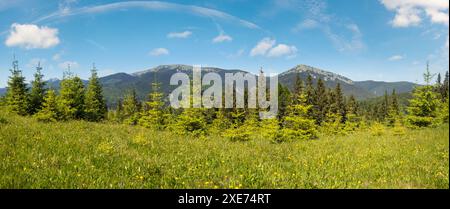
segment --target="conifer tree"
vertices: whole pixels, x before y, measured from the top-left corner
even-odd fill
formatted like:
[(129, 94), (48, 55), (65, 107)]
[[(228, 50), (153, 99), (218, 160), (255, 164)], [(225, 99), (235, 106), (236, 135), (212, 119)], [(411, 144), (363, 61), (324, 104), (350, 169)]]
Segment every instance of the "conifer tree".
[(115, 121), (121, 123), (122, 123), (124, 119), (123, 106), (122, 101), (120, 98), (117, 102), (115, 112)]
[(287, 113), (287, 109), (291, 104), (291, 94), (288, 88), (280, 84), (278, 84), (278, 106), (279, 106), (278, 111), (278, 119), (281, 120), (285, 117)]
[(337, 115), (340, 119), (341, 123), (345, 123), (346, 119), (346, 109), (344, 96), (342, 91), (340, 83), (338, 83), (333, 94), (333, 95), (335, 98), (334, 108), (334, 112), (332, 113), (337, 114)]
[(392, 110), (395, 115), (399, 115), (400, 113), (400, 107), (398, 101), (398, 97), (396, 93), (396, 91), (397, 90), (393, 89), (391, 97), (392, 98), (391, 101), (390, 109)]
[(144, 113), (143, 111), (141, 118), (139, 120), (139, 125), (149, 128), (155, 129), (157, 130), (161, 130), (165, 128), (165, 115), (163, 111), (164, 102), (163, 101), (163, 95), (160, 91), (160, 84), (155, 82), (156, 83), (152, 83), (152, 91), (149, 96), (149, 101), (146, 103), (147, 109)]
[(389, 100), (387, 91), (385, 91), (384, 96), (384, 97), (381, 107), (381, 112), (382, 120), (384, 120), (388, 117), (389, 109)]
[(59, 118), (58, 105), (57, 100), (57, 96), (54, 90), (50, 89), (46, 94), (46, 95), (43, 102), (42, 109), (36, 114), (34, 116), (38, 121), (47, 122), (54, 122), (58, 120)]
[(350, 95), (350, 96), (347, 103), (347, 110), (348, 114), (358, 115), (358, 103), (357, 103), (355, 98), (354, 95)]
[(429, 126), (435, 123), (435, 119), (437, 115), (437, 109), (439, 105), (438, 95), (433, 91), (433, 88), (430, 83), (433, 76), (429, 70), (428, 64), (426, 71), (424, 74), (424, 80), (427, 85), (421, 86), (416, 88), (413, 93), (413, 98), (409, 102), (408, 110), (409, 116), (408, 114), (407, 120), (410, 125), (414, 127), (424, 127)]
[(141, 109), (141, 106), (136, 93), (135, 89), (132, 89), (130, 92), (125, 95), (123, 102), (123, 116), (125, 120), (124, 121), (126, 124), (135, 125), (137, 124), (139, 117), (139, 113)]
[(85, 102), (84, 104), (85, 91), (83, 82), (78, 76), (74, 76), (70, 71), (70, 66), (69, 66), (60, 85), (60, 95), (58, 101), (58, 107), (62, 117), (62, 119), (70, 120), (71, 119), (83, 119), (85, 111)]
[(87, 89), (85, 99), (85, 105), (86, 119), (90, 121), (99, 121), (105, 119), (107, 111), (107, 108), (106, 103), (103, 97), (103, 93), (102, 86), (98, 77), (97, 72), (95, 65), (94, 65), (92, 70), (91, 71), (91, 75)]
[(325, 122), (326, 118), (328, 111), (328, 99), (326, 89), (326, 87), (322, 79), (318, 79), (317, 86), (314, 93), (314, 103), (313, 110), (314, 114), (313, 114), (317, 124), (320, 125), (324, 120)]
[(314, 105), (314, 89), (312, 76), (309, 74), (307, 78), (305, 92), (306, 100), (306, 104), (310, 105)]
[(10, 71), (12, 75), (9, 78), (6, 96), (5, 100), (9, 110), (20, 115), (26, 115), (28, 112), (28, 89), (25, 83), (25, 77), (22, 76), (22, 71), (19, 69), (18, 62), (14, 57), (13, 67)]
[(34, 75), (34, 81), (32, 82), (32, 86), (30, 95), (29, 114), (34, 114), (41, 110), (43, 103), (46, 91), (45, 87), (47, 82), (43, 81), (43, 79), (42, 68), (39, 63), (37, 67), (36, 68), (36, 72)]
[(292, 140), (299, 139), (312, 139), (317, 137), (317, 129), (315, 124), (315, 120), (311, 119), (308, 115), (309, 110), (313, 107), (310, 105), (306, 104), (307, 100), (306, 100), (306, 94), (300, 95), (299, 100), (296, 105), (292, 105), (289, 107), (288, 114), (282, 123), (282, 130), (275, 136), (275, 141), (279, 142)]
[(304, 87), (303, 82), (299, 74), (297, 74), (296, 77), (294, 90), (293, 95), (293, 103), (295, 104), (299, 101), (300, 97), (304, 92)]

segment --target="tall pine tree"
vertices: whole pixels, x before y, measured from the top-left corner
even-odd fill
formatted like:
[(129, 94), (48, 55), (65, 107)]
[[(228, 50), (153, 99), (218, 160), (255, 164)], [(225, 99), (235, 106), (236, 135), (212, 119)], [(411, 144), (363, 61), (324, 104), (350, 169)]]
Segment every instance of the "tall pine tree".
[(160, 84), (155, 82), (153, 83), (152, 84), (152, 91), (149, 96), (149, 100), (146, 104), (147, 108), (146, 109), (142, 114), (141, 118), (139, 120), (139, 125), (157, 130), (161, 130), (165, 128), (165, 118), (164, 109), (163, 95), (160, 91)]
[(325, 84), (322, 79), (319, 78), (317, 82), (317, 86), (314, 93), (314, 103), (313, 110), (314, 114), (313, 114), (317, 124), (320, 125), (324, 120), (325, 122), (326, 118), (328, 111), (328, 99), (326, 89), (327, 91)]
[(437, 115), (437, 109), (439, 105), (438, 95), (433, 91), (433, 86), (431, 85), (431, 81), (433, 76), (430, 71), (427, 64), (427, 69), (423, 76), (425, 81), (426, 85), (422, 86), (416, 88), (413, 93), (413, 98), (409, 102), (408, 110), (409, 116), (408, 114), (407, 120), (409, 124), (414, 127), (426, 127), (431, 125), (435, 123), (435, 119)]
[(5, 100), (9, 110), (20, 115), (26, 115), (28, 112), (28, 89), (25, 82), (25, 78), (22, 74), (22, 71), (19, 69), (18, 62), (14, 57), (12, 69), (10, 70), (11, 74), (8, 83), (6, 96)]
[(122, 107), (123, 113), (124, 121), (126, 124), (135, 125), (137, 124), (139, 117), (139, 113), (141, 110), (141, 105), (137, 97), (136, 90), (132, 89), (130, 92), (125, 95), (123, 102), (123, 109)]
[(43, 102), (42, 109), (36, 114), (34, 116), (38, 121), (47, 122), (54, 122), (58, 120), (59, 118), (59, 113), (58, 109), (57, 96), (54, 90), (50, 89), (46, 94), (46, 95)]
[(64, 74), (63, 80), (61, 81), (60, 88), (60, 95), (58, 101), (58, 107), (62, 117), (62, 119), (70, 120), (71, 119), (84, 119), (85, 105), (84, 101), (85, 93), (84, 85), (82, 81), (78, 76), (74, 76), (70, 71), (70, 66), (68, 66), (68, 70)]
[(93, 69), (91, 71), (91, 75), (87, 89), (85, 99), (85, 115), (87, 120), (92, 121), (99, 121), (105, 119), (107, 111), (107, 106), (105, 101), (103, 97), (103, 93), (102, 86), (98, 77), (97, 72), (95, 65), (93, 65)]
[(43, 103), (46, 91), (46, 83), (43, 79), (42, 68), (40, 65), (40, 61), (37, 67), (36, 68), (36, 72), (34, 75), (34, 81), (32, 82), (32, 86), (30, 96), (29, 112), (30, 114), (34, 114), (41, 110)]

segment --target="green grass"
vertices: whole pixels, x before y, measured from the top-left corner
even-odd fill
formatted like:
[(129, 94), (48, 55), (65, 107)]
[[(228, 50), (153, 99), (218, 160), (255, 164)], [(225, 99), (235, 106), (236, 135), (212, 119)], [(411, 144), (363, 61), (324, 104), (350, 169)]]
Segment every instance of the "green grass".
[(0, 110), (0, 188), (444, 188), (449, 189), (449, 125), (428, 129), (410, 130), (403, 136), (396, 136), (389, 130), (381, 136), (374, 136), (367, 132), (359, 132), (349, 136), (324, 136), (317, 140), (274, 144), (262, 138), (246, 142), (232, 142), (220, 137), (210, 137), (200, 139), (178, 136), (169, 132), (154, 132), (142, 128), (111, 124), (100, 124), (77, 121), (60, 123), (38, 123), (34, 119), (15, 116)]

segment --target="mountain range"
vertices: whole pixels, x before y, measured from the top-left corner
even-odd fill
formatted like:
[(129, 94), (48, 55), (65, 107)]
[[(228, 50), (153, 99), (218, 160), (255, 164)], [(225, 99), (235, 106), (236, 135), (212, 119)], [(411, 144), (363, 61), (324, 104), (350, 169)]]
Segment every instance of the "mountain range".
[[(403, 93), (410, 92), (417, 84), (409, 82), (393, 82), (371, 81), (354, 81), (341, 75), (320, 69), (305, 65), (299, 65), (278, 75), (279, 83), (292, 89), (298, 74), (305, 81), (307, 76), (311, 75), (315, 84), (319, 78), (324, 81), (327, 87), (334, 88), (340, 82), (345, 95), (354, 95), (357, 99), (361, 100), (378, 97), (383, 95), (385, 91), (391, 92), (394, 88), (399, 93)], [(99, 78), (104, 88), (104, 95), (109, 104), (114, 103), (132, 89), (135, 89), (140, 100), (145, 100), (148, 94), (151, 90), (151, 83), (156, 82), (161, 83), (161, 90), (166, 94), (178, 86), (170, 86), (170, 79), (172, 75), (178, 72), (183, 72), (192, 75), (192, 71), (193, 67), (188, 65), (160, 65), (160, 66), (150, 69), (130, 74), (124, 73), (118, 73)], [(223, 69), (211, 67), (202, 67), (202, 76), (208, 72), (213, 72), (218, 73), (224, 81), (225, 73), (234, 73), (238, 72), (247, 73), (246, 71), (235, 69)], [(58, 90), (60, 81), (57, 79), (52, 79), (47, 81), (49, 86)], [(6, 90), (5, 88), (0, 88), (0, 95), (4, 94)]]

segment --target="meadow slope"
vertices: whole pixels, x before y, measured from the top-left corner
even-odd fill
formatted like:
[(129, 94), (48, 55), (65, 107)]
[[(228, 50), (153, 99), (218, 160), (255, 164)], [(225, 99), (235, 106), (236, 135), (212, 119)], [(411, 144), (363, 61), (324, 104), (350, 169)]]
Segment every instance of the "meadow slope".
[(395, 136), (389, 129), (383, 136), (374, 136), (367, 132), (359, 132), (349, 136), (323, 136), (318, 140), (274, 144), (263, 138), (246, 142), (232, 142), (220, 137), (208, 137), (201, 139), (178, 136), (169, 132), (153, 132), (147, 129), (124, 125), (91, 123), (79, 121), (52, 123), (39, 123), (31, 118), (14, 116), (5, 111), (0, 110), (0, 188), (445, 188), (449, 189), (449, 125), (433, 128), (409, 131), (403, 136)]

